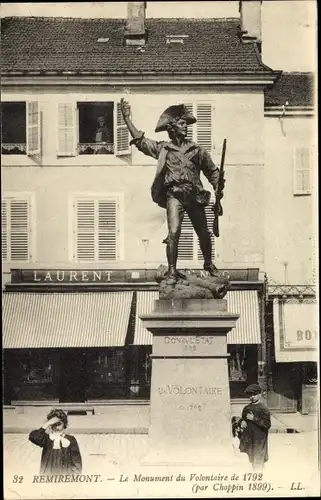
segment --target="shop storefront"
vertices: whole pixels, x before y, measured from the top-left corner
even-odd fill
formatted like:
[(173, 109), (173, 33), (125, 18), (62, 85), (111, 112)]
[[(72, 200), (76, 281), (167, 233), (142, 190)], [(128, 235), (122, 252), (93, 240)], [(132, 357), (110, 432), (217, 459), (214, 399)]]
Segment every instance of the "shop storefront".
[(317, 367), (318, 353), (318, 338), (316, 312), (316, 299), (311, 295), (291, 296), (286, 295), (270, 297), (267, 307), (267, 313), (270, 318), (267, 322), (269, 330), (268, 336), (270, 341), (270, 375), (268, 397), (269, 408), (276, 411), (299, 411), (304, 414), (308, 414), (317, 412), (318, 388), (318, 372)]
[[(61, 281), (62, 274), (52, 271), (29, 271), (15, 270), (12, 282), (3, 294), (4, 396), (5, 404), (25, 404), (29, 402), (58, 403), (101, 403), (113, 400), (150, 400), (152, 336), (142, 325), (140, 315), (152, 311), (154, 300), (158, 299), (157, 285), (146, 274), (142, 280), (142, 271), (131, 272), (132, 280), (120, 280), (119, 273), (113, 283), (110, 272), (104, 271), (105, 281), (99, 279), (102, 275), (101, 271), (78, 271), (77, 277), (84, 275), (88, 281), (85, 286)], [(230, 389), (232, 399), (243, 398), (245, 386), (258, 380), (258, 367), (261, 356), (261, 283), (245, 280), (240, 284), (235, 284), (227, 295), (229, 311), (241, 314), (236, 327), (228, 335)], [(50, 273), (51, 282), (40, 282)], [(70, 278), (70, 273), (64, 272), (65, 280)], [(36, 280), (31, 282), (30, 275)]]

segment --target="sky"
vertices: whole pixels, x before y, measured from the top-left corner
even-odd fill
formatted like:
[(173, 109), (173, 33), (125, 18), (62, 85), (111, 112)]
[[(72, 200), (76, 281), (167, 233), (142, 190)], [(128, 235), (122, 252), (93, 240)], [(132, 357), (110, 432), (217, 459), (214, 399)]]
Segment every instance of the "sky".
[[(264, 63), (273, 68), (285, 71), (316, 71), (316, 58), (317, 34), (316, 0), (264, 0), (262, 8), (262, 34), (263, 38), (262, 51)], [(47, 16), (101, 18), (127, 18), (127, 2), (49, 2), (47, 3), (9, 3), (1, 4), (1, 17), (10, 16)], [(238, 0), (231, 0), (225, 1), (215, 0), (213, 1), (191, 1), (177, 2), (173, 1), (163, 2), (147, 2), (147, 18), (164, 17), (206, 18), (211, 17), (239, 17)]]

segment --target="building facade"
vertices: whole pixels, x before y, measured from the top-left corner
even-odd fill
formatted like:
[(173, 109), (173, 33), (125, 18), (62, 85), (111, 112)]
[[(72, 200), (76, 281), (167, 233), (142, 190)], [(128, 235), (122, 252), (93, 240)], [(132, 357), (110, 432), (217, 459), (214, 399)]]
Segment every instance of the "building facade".
[(317, 207), (316, 196), (317, 177), (316, 164), (316, 124), (314, 106), (314, 75), (310, 73), (294, 73), (283, 73), (274, 87), (266, 92), (265, 105), (265, 164), (266, 214), (265, 221), (266, 241), (273, 241), (273, 245), (269, 244), (265, 246), (265, 260), (267, 276), (266, 331), (269, 364), (268, 369), (268, 402), (271, 409), (286, 411), (316, 412), (317, 403), (318, 371), (317, 367), (319, 335), (317, 325), (316, 292), (317, 257), (316, 250)]
[[(266, 341), (265, 314), (266, 285), (264, 277), (274, 257), (267, 249), (267, 208), (271, 179), (267, 179), (266, 140), (270, 133), (264, 111), (266, 90), (274, 85), (281, 74), (264, 65), (260, 56), (259, 16), (249, 16), (245, 9), (240, 19), (176, 20), (147, 19), (145, 2), (129, 2), (128, 20), (102, 19), (8, 18), (3, 20), (2, 123), (2, 232), (5, 392), (5, 404), (26, 404), (33, 402), (87, 403), (149, 398), (151, 337), (141, 324), (139, 315), (150, 311), (157, 296), (155, 271), (165, 260), (166, 219), (164, 211), (151, 202), (150, 189), (157, 163), (129, 145), (129, 134), (122, 120), (119, 104), (124, 95), (130, 103), (133, 122), (149, 136), (156, 137), (154, 130), (159, 114), (172, 103), (185, 103), (197, 117), (197, 124), (188, 131), (189, 137), (205, 147), (219, 165), (223, 139), (227, 137), (226, 185), (220, 238), (212, 239), (216, 265), (230, 274), (233, 286), (227, 297), (230, 310), (241, 314), (237, 326), (229, 335), (231, 396), (235, 400), (242, 397), (246, 384), (258, 381), (268, 389), (269, 352)], [(183, 223), (179, 254), (179, 266), (203, 274), (200, 250), (188, 218)], [(208, 223), (210, 227), (212, 211), (208, 210)], [(159, 133), (159, 140), (165, 139), (167, 134)]]

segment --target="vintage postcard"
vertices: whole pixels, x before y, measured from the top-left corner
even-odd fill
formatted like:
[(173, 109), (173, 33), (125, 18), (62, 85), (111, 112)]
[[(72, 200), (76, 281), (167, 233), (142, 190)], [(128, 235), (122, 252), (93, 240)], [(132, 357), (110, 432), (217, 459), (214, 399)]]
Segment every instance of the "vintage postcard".
[(4, 496), (6, 500), (132, 498), (312, 497), (320, 495), (319, 371), (317, 213), (317, 107), (316, 0), (310, 0), (11, 3), (1, 4), (1, 87), (3, 396)]

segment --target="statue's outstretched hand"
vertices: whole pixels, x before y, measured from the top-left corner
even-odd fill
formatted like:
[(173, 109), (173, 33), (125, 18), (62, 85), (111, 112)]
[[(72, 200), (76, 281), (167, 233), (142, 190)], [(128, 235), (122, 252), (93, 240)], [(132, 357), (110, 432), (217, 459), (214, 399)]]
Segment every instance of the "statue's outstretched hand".
[(120, 103), (121, 110), (124, 118), (126, 118), (130, 116), (131, 108), (130, 109), (130, 104), (123, 98), (121, 98)]

